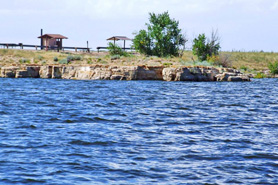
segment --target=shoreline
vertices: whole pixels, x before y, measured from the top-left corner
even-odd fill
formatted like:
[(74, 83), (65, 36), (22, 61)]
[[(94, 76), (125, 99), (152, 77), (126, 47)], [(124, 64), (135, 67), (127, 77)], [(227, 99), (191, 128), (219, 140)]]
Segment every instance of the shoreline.
[(203, 67), (198, 66), (192, 67), (179, 66), (179, 67), (151, 66), (140, 65), (130, 66), (102, 65), (42, 65), (44, 66), (36, 65), (27, 65), (23, 66), (7, 66), (0, 68), (0, 78), (44, 78), (61, 79), (84, 80), (150, 80), (173, 81), (190, 81), (203, 82), (224, 81), (235, 82), (250, 81), (250, 76), (242, 73), (238, 70), (227, 68)]

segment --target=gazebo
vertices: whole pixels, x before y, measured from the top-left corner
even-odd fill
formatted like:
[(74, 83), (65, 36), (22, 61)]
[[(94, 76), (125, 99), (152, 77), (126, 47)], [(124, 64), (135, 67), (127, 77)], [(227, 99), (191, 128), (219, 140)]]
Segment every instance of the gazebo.
[(64, 39), (68, 39), (68, 38), (62, 35), (58, 34), (44, 34), (44, 35), (37, 37), (40, 38), (42, 40), (41, 45), (41, 46), (47, 48), (45, 49), (51, 48), (55, 48), (62, 49), (62, 40)]
[(114, 41), (114, 45), (116, 41), (123, 40), (124, 42), (124, 50), (125, 48), (126, 50), (125, 45), (126, 40), (133, 40), (125, 36), (113, 36), (113, 37), (106, 39), (109, 40), (113, 40)]

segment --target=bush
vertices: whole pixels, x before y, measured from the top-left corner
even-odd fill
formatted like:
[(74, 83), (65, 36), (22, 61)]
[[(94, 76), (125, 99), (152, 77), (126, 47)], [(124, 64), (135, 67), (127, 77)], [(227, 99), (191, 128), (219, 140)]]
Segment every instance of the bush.
[(185, 45), (187, 41), (181, 31), (178, 27), (179, 26), (179, 22), (175, 20), (170, 18), (168, 11), (157, 15), (153, 13), (148, 14), (150, 15), (149, 22), (151, 23), (146, 23), (147, 27), (147, 30), (141, 30), (136, 35), (133, 41), (134, 48), (141, 53), (150, 56), (157, 56), (161, 57), (172, 56), (178, 56), (179, 54), (180, 47)]
[(164, 65), (162, 66), (169, 67), (173, 65), (173, 63), (167, 62), (162, 64)]
[(70, 55), (68, 56), (67, 57), (67, 61), (69, 62), (74, 61), (74, 56)]
[(92, 64), (93, 63), (92, 58), (88, 58), (87, 60), (87, 64)]
[(79, 55), (77, 55), (72, 58), (75, 60), (82, 60), (82, 57)]
[(216, 66), (220, 66), (228, 68), (231, 68), (232, 66), (232, 62), (230, 58), (230, 55), (224, 54), (217, 55), (217, 56), (213, 54), (212, 56), (208, 56), (207, 59), (207, 61), (211, 63)]
[(42, 59), (43, 61), (44, 57), (40, 55), (36, 57), (38, 58), (37, 59), (41, 61)]
[(247, 71), (249, 69), (245, 66), (241, 66), (240, 69), (244, 71)]
[(259, 79), (268, 77), (264, 74), (265, 73), (260, 72), (258, 73), (253, 77)]
[(114, 56), (112, 55), (127, 56), (128, 56), (128, 53), (126, 52), (119, 46), (110, 42), (108, 45), (108, 48), (110, 55)]
[(56, 62), (58, 62), (59, 58), (58, 60), (58, 57), (54, 57), (53, 60)]
[(198, 60), (203, 61), (207, 60), (210, 57), (219, 55), (219, 49), (221, 48), (220, 46), (219, 39), (217, 31), (212, 31), (211, 39), (206, 38), (205, 34), (199, 34), (198, 38), (195, 38), (193, 41), (193, 46), (192, 48), (194, 56), (195, 54), (198, 58)]
[(278, 62), (277, 61), (273, 63), (269, 63), (268, 66), (269, 69), (271, 74), (274, 76), (274, 75), (278, 74)]
[(69, 63), (68, 59), (63, 59), (59, 61), (59, 64), (68, 64)]
[(20, 58), (19, 63), (23, 64), (24, 63), (28, 63), (29, 65), (30, 61), (31, 60), (24, 58), (22, 59), (21, 60)]

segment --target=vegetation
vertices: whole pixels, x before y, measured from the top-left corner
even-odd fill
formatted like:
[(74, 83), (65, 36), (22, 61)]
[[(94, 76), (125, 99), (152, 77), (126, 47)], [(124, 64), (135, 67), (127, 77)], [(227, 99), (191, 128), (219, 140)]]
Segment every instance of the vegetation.
[(24, 64), (25, 63), (30, 64), (30, 60), (25, 58), (23, 58), (19, 60), (19, 63)]
[[(158, 66), (164, 66), (166, 67), (171, 66), (175, 67), (180, 66), (200, 66), (211, 67), (216, 66), (230, 67), (241, 70), (244, 72), (260, 76), (259, 72), (265, 72), (270, 71), (269, 67), (269, 63), (275, 64), (273, 61), (278, 61), (278, 54), (271, 52), (242, 52), (238, 51), (234, 52), (219, 52), (219, 56), (208, 57), (206, 61), (198, 61), (197, 56), (194, 55), (192, 51), (184, 51), (183, 57), (166, 57), (148, 56), (137, 54), (129, 55), (127, 56), (111, 55), (107, 52), (103, 52), (99, 53), (95, 52), (87, 53), (81, 53), (77, 54), (74, 52), (67, 52), (37, 51), (4, 49), (0, 49), (0, 66), (23, 65), (31, 64), (38, 65), (51, 65), (59, 63), (60, 64), (68, 64), (67, 59), (68, 55), (78, 58), (82, 60), (73, 60), (72, 65), (99, 65), (111, 65), (128, 66), (135, 65)], [(38, 60), (38, 56), (45, 58), (41, 61)], [(58, 62), (54, 62), (54, 57), (59, 58)]]
[(63, 59), (59, 61), (59, 64), (68, 64), (69, 63), (68, 59)]
[(186, 42), (185, 36), (181, 33), (181, 29), (179, 29), (179, 22), (173, 19), (171, 19), (168, 12), (161, 13), (163, 14), (158, 14), (150, 13), (149, 23), (146, 22), (147, 30), (140, 30), (135, 36), (133, 42), (134, 48), (142, 54), (150, 56), (166, 57), (169, 56), (179, 56), (179, 51), (182, 46), (184, 50), (184, 46)]
[(273, 76), (277, 74), (278, 74), (278, 62), (277, 61), (273, 63), (269, 63), (268, 65), (268, 69), (270, 70), (271, 75), (273, 75)]
[(218, 56), (219, 54), (220, 44), (218, 35), (217, 31), (212, 31), (211, 38), (209, 39), (204, 35), (206, 34), (199, 34), (199, 36), (193, 40), (193, 47), (192, 45), (193, 54), (197, 56), (199, 61), (203, 61), (207, 60), (208, 57)]
[(268, 77), (264, 74), (265, 73), (260, 72), (258, 73), (253, 77), (259, 79)]
[(128, 56), (128, 53), (126, 52), (119, 46), (110, 42), (108, 45), (108, 49), (111, 56)]
[(57, 58), (56, 56), (52, 59), (56, 62), (58, 62), (59, 58), (58, 60), (58, 56)]

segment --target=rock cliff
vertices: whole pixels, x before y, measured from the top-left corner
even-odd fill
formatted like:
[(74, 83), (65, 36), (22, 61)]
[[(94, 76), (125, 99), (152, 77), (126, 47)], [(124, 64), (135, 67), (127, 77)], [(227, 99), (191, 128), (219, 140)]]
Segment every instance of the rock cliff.
[(109, 66), (105, 65), (83, 66), (70, 66), (55, 65), (51, 66), (32, 66), (18, 67), (14, 66), (10, 67), (2, 67), (0, 71), (0, 77), (5, 78), (48, 78), (65, 79), (88, 80), (153, 80), (176, 81), (250, 81), (249, 76), (241, 73), (237, 70), (232, 69), (207, 67), (178, 67), (148, 66)]

